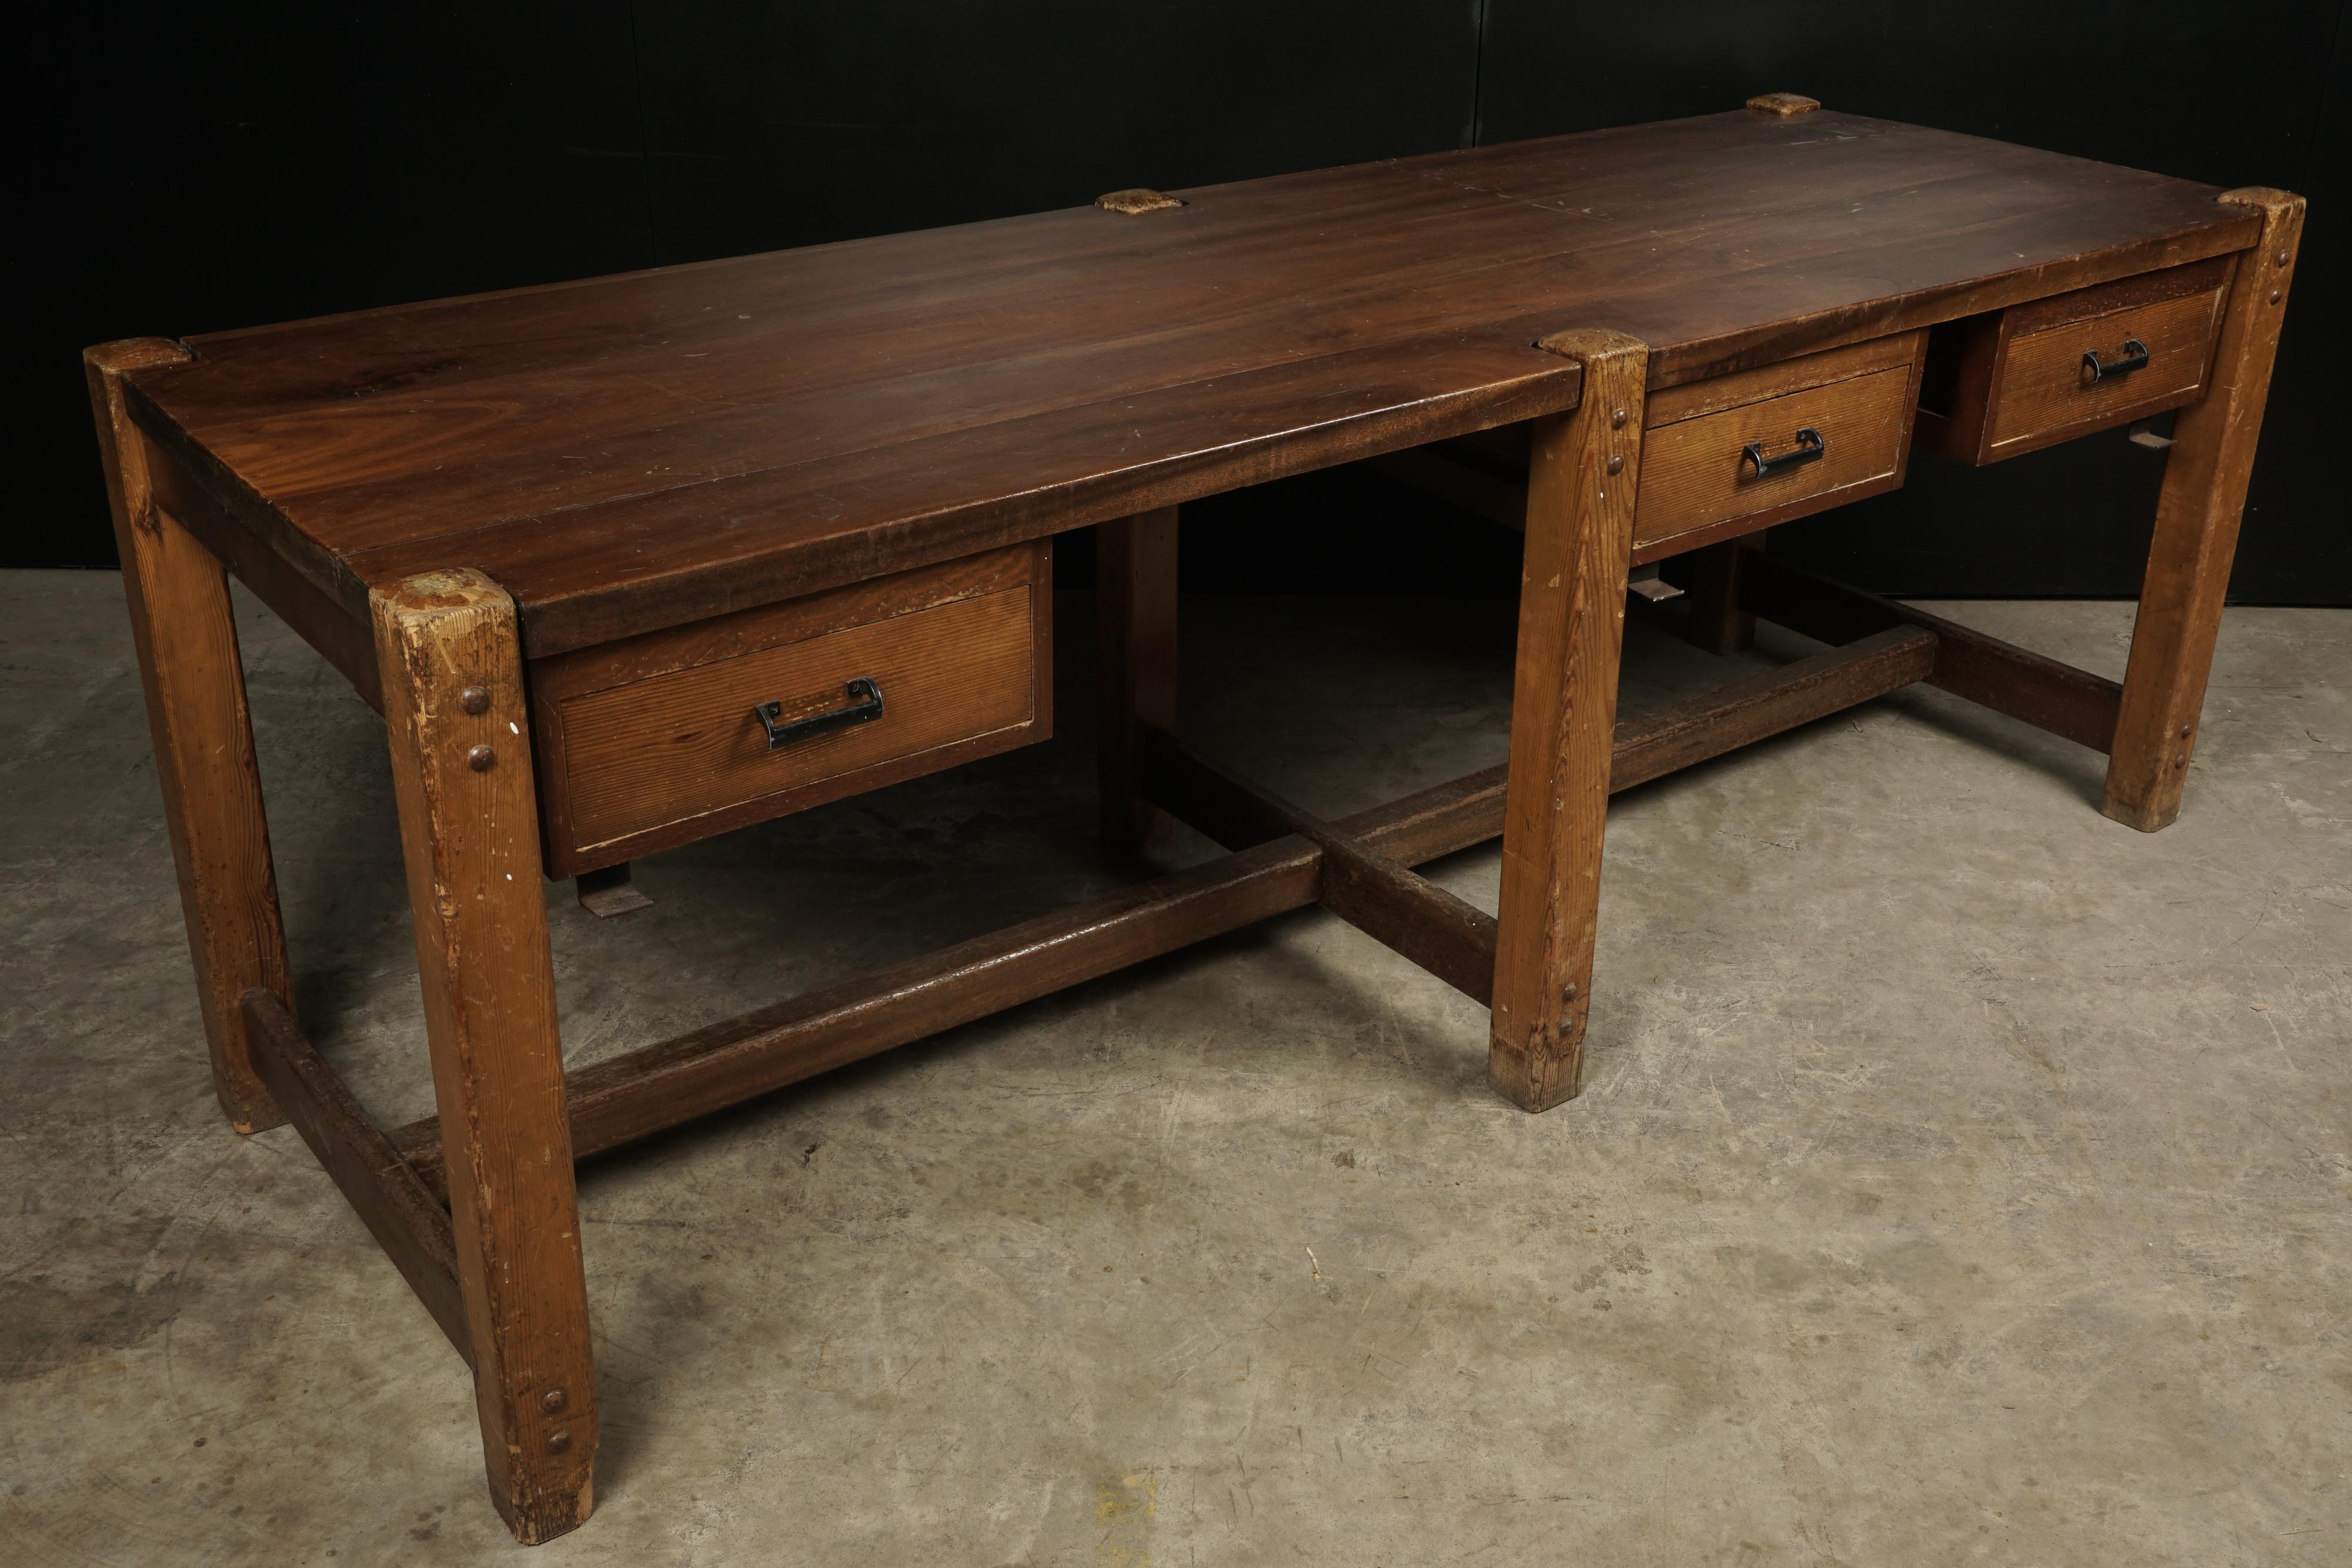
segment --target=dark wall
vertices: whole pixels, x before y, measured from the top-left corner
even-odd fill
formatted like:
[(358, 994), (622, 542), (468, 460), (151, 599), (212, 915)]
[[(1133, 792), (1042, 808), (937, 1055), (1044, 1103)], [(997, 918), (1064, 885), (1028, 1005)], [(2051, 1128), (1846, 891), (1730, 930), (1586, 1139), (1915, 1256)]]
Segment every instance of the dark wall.
[(1479, 42), (1474, 0), (1167, 0), (1142, 5), (1061, 0), (974, 5), (927, 0), (871, 0), (851, 6), (640, 0), (635, 14), (648, 204), (659, 262), (706, 257), (1085, 204), (1101, 192), (1139, 184), (1181, 186), (1462, 145), (1470, 134)]
[[(695, 0), (350, 8), (237, 1), (200, 8), (68, 12), (70, 70), (37, 83), (55, 140), (16, 269), (43, 308), (18, 313), (19, 526), (0, 548), (11, 564), (107, 564), (112, 560), (75, 351), (107, 337), (186, 332), (1070, 204), (1116, 186), (1186, 184), (1727, 108), (1759, 89), (1803, 90), (1841, 108), (1969, 131), (2230, 184), (2278, 183), (2311, 195), (2314, 213), (2240, 559), (2238, 598), (2352, 603), (2352, 533), (2324, 467), (2347, 413), (2341, 378), (2321, 373), (2344, 321), (2347, 79), (2346, 0), (2239, 8), (2182, 0), (1918, 11), (1851, 0), (1766, 6), (1715, 0), (1650, 8), (1517, 0), (1177, 0), (1115, 5), (1064, 0), (877, 0), (855, 7)], [(2158, 465), (2115, 436), (1968, 472), (1921, 460), (1906, 492), (1781, 532), (1780, 544), (1893, 591), (2130, 593)], [(1348, 473), (1295, 481), (1197, 508), (1186, 571), (1203, 585), (1393, 591), (1508, 591), (1511, 542), (1376, 480)]]

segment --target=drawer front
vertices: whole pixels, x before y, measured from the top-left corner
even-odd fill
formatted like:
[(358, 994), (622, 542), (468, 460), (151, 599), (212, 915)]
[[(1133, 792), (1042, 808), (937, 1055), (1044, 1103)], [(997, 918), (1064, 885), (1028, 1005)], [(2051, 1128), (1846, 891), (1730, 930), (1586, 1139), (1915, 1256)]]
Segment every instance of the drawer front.
[[(1661, 392), (1648, 400), (1634, 528), (1635, 561), (1645, 561), (1899, 486), (1906, 464), (1921, 334), (1912, 333)], [(1789, 462), (1814, 445), (1798, 432), (1815, 433), (1820, 455)], [(1765, 461), (1761, 471), (1748, 454), (1752, 445)]]
[[(1937, 327), (1931, 340), (1916, 436), (1923, 445), (1966, 463), (1990, 463), (2187, 404), (2202, 393), (2232, 260), (2220, 257), (2031, 302)], [(2108, 370), (2095, 377), (2084, 361), (2088, 354)]]
[[(2013, 338), (1993, 398), (1989, 446), (1996, 458), (2022, 443), (2040, 444), (2135, 417), (2139, 411), (2190, 402), (2202, 386), (2221, 297), (2215, 291), (2117, 311)], [(2147, 361), (2141, 368), (2092, 379), (2084, 364), (2085, 354), (2095, 354), (2105, 365), (2126, 361), (2126, 344), (2138, 343)]]
[[(1011, 549), (552, 660), (533, 671), (533, 702), (551, 875), (566, 876), (1046, 737), (1050, 731), (1050, 557), (1043, 544)], [(860, 716), (794, 732), (796, 722), (846, 710)], [(775, 704), (765, 725), (755, 708)], [(771, 725), (788, 738), (772, 747)]]

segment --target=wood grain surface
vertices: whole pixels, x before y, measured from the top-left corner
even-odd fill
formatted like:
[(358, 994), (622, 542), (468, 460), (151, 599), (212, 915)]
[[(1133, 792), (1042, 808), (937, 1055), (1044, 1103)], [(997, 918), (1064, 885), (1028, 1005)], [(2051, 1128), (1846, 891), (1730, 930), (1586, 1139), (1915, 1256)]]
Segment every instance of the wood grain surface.
[[(2221, 256), (2056, 294), (1939, 326), (1932, 331), (1921, 383), (1915, 439), (1928, 449), (1969, 465), (1990, 463), (2185, 403), (2199, 395), (2235, 257)], [(2105, 361), (2120, 357), (2123, 342), (2137, 337), (2150, 349), (2150, 363), (2143, 370), (2090, 383), (2083, 379), (2082, 354), (2095, 350)]]
[[(1646, 563), (1737, 536), (1897, 487), (1906, 471), (1913, 402), (1926, 335), (1914, 330), (1652, 392), (1645, 402), (1644, 476), (1635, 518), (1634, 561)], [(1370, 460), (1375, 469), (1516, 529), (1526, 527), (1528, 426), (1506, 427)], [(1814, 428), (1825, 437), (1826, 455), (1815, 462), (1759, 476), (1742, 456), (1751, 440), (1770, 455), (1788, 451), (1801, 428)], [(1738, 641), (1736, 628), (1713, 639)]]
[(592, 1512), (598, 1413), (543, 888), (530, 751), (522, 733), (525, 703), (512, 601), (478, 573), (428, 573), (375, 595), (373, 619), (436, 1107), (454, 1134), (447, 1166), (453, 1241), (475, 1375), (477, 1411), (493, 1500), (519, 1540), (534, 1544), (575, 1527)]
[(358, 617), (370, 585), (457, 563), (482, 570), (515, 596), (533, 656), (581, 647), (1573, 405), (1576, 367), (1529, 345), (1566, 328), (1614, 329), (1650, 342), (1664, 387), (2242, 248), (2259, 231), (2253, 214), (2215, 204), (2213, 187), (1831, 110), (1786, 116), (1744, 111), (1171, 193), (1188, 204), (1135, 218), (1093, 207), (192, 339), (193, 361), (131, 371), (128, 407), (215, 497)]
[[(2221, 291), (2138, 307), (2013, 339), (1993, 392), (1989, 444), (1992, 455), (2002, 456), (2190, 401), (2201, 387), (2219, 316)], [(2141, 370), (2089, 381), (2082, 368), (2084, 352), (2095, 352), (2104, 363), (2122, 360), (2128, 341), (2137, 341), (2147, 350), (2147, 364)]]
[(93, 348), (85, 356), (85, 371), (107, 486), (163, 801), (217, 1099), (233, 1126), (247, 1134), (278, 1125), (284, 1118), (257, 1071), (240, 998), (248, 988), (262, 988), (290, 1008), (293, 991), (236, 624), (223, 564), (158, 504), (152, 478), (169, 463), (154, 461), (146, 440), (123, 414), (123, 378), (142, 366), (183, 361), (186, 350), (168, 341), (136, 340)]
[(2106, 815), (2142, 831), (2158, 831), (2177, 818), (2201, 720), (2201, 710), (2288, 297), (2303, 246), (2305, 199), (2269, 187), (2249, 187), (2224, 193), (2221, 205), (2261, 215), (2261, 241), (2233, 273), (2205, 395), (2178, 416), (2167, 465), (2114, 737), (2102, 809)]
[[(532, 738), (538, 754), (549, 873), (565, 877), (1048, 737), (1051, 731), (1051, 542), (1042, 540), (540, 662), (531, 671)], [(777, 701), (782, 723), (845, 706), (847, 681), (862, 676), (880, 683), (882, 717), (771, 748), (752, 707)]]
[[(1635, 544), (1645, 549), (1734, 518), (1760, 518), (1772, 523), (1892, 489), (1900, 483), (1912, 415), (1912, 368), (1907, 362), (1831, 384), (1786, 392), (1651, 430), (1643, 449), (1644, 475), (1635, 515)], [(1770, 458), (1794, 450), (1799, 429), (1814, 429), (1824, 444), (1821, 459), (1759, 475), (1743, 455), (1752, 442)]]
[[(1812, 388), (1822, 387), (1890, 369), (1908, 367), (1920, 352), (1925, 334), (1914, 332), (1896, 334), (1652, 392), (1645, 402), (1645, 427), (1653, 433), (1676, 423)], [(1499, 445), (1504, 439), (1499, 433), (1486, 433), (1475, 439)], [(1523, 438), (1519, 444), (1521, 457), (1525, 456)]]
[(1635, 503), (1643, 464), (1646, 349), (1623, 334), (1581, 329), (1544, 340), (1584, 366), (1586, 396), (1576, 411), (1538, 422), (1532, 433), (1489, 1036), (1489, 1081), (1498, 1092), (1528, 1111), (1544, 1111), (1579, 1093), (1595, 947), (1601, 858)]
[[(735, 804), (851, 775), (877, 764), (915, 758), (959, 741), (1031, 724), (1034, 679), (1032, 591), (1024, 586), (568, 700), (564, 720), (572, 831), (584, 849)], [(881, 716), (772, 748), (751, 710), (765, 702), (779, 703), (777, 723), (787, 724), (844, 707), (850, 680), (871, 679), (881, 695)]]
[(1175, 507), (1107, 522), (1097, 528), (1097, 752), (1102, 838), (1112, 846), (1131, 847), (1142, 840), (1155, 810), (1139, 789), (1140, 749), (1147, 729), (1174, 730), (1178, 708), (1179, 582), (1180, 515)]
[[(1034, 666), (1030, 659), (1031, 591), (1011, 589), (706, 665), (564, 702), (564, 758), (572, 789), (572, 830), (584, 847), (856, 771), (1031, 722)], [(848, 682), (864, 677), (882, 693), (882, 717), (772, 748), (751, 708), (779, 702), (776, 722), (789, 724), (846, 706)]]

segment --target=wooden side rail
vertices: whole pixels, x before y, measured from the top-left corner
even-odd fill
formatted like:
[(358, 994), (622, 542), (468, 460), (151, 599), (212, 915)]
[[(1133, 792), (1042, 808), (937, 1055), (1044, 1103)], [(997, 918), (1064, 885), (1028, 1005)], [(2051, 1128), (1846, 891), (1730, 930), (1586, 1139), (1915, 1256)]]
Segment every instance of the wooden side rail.
[[(917, 958), (594, 1064), (566, 1078), (574, 1158), (586, 1157), (843, 1065), (1318, 901), (1322, 870), (1322, 850), (1303, 839), (1286, 838)], [(1495, 838), (1502, 829), (1502, 769), (1496, 768), (1356, 814), (1335, 825), (1338, 832), (1391, 859), (1415, 864)], [(428, 1117), (391, 1133), (393, 1145), (436, 1196), (446, 1191), (439, 1120)]]
[[(954, 946), (598, 1063), (566, 1077), (573, 1155), (580, 1159), (1112, 971), (1231, 931), (1314, 901), (1319, 852), (1296, 840), (1272, 844)], [(438, 1120), (430, 1117), (393, 1133), (394, 1143), (436, 1192), (446, 1184)]]
[(2121, 685), (1919, 610), (1852, 587), (1754, 550), (1742, 552), (1738, 593), (1742, 609), (1816, 641), (1843, 644), (1896, 625), (1923, 628), (1936, 634), (1936, 660), (1927, 683), (2103, 753), (2112, 748), (2123, 694)]
[(1148, 731), (1143, 745), (1143, 789), (1150, 802), (1228, 848), (1239, 850), (1293, 834), (1322, 851), (1319, 902), (1328, 909), (1482, 1004), (1491, 1001), (1497, 925), (1496, 918), (1291, 803), (1232, 774), (1161, 730)]
[[(1501, 835), (1507, 768), (1500, 765), (1330, 823), (1243, 782), (1155, 730), (1144, 749), (1147, 792), (1156, 803), (1241, 852), (613, 1058), (567, 1075), (566, 1093), (574, 1157), (584, 1158), (865, 1058), (1318, 901), (1475, 998), (1491, 988), (1494, 921), (1406, 869)], [(1906, 627), (1894, 629), (1736, 685), (1714, 695), (1635, 716), (1618, 727), (1610, 789), (1619, 791), (1877, 696), (1924, 676), (1941, 641), (1931, 632)], [(391, 1133), (390, 1145), (436, 1197), (446, 1191), (438, 1118), (426, 1118)]]
[(253, 1047), (255, 1069), (286, 1115), (458, 1352), (471, 1364), (471, 1343), (457, 1278), (452, 1221), (438, 1192), (430, 1189), (355, 1101), (278, 997), (257, 987), (243, 993), (239, 1005)]
[(1611, 791), (1621, 791), (1860, 704), (1928, 677), (1941, 643), (1937, 634), (1921, 628), (1895, 627), (1853, 643), (1685, 701), (1646, 712), (1619, 725), (1612, 759)]
[[(1898, 624), (1935, 632), (1939, 641), (1932, 685), (2104, 753), (2112, 750), (2121, 708), (2122, 685), (1958, 624), (1774, 559), (1755, 549), (1742, 549), (1737, 560), (1748, 572), (1739, 588), (1739, 609), (1821, 641), (1843, 644)], [(1496, 522), (1523, 529), (1526, 501), (1525, 481), (1491, 453), (1468, 441), (1457, 440), (1367, 459), (1367, 466)], [(1637, 562), (1654, 552), (1636, 549)]]
[[(1939, 643), (1929, 684), (2104, 753), (2112, 749), (2121, 710), (2121, 685), (1916, 609), (1742, 548), (1737, 557), (1739, 609), (1827, 643), (1845, 643), (1899, 624), (1936, 632)], [(1497, 455), (1472, 441), (1455, 440), (1367, 459), (1366, 466), (1501, 524), (1523, 530), (1527, 492), (1523, 476)], [(1651, 558), (1654, 549), (1635, 551), (1636, 561)]]

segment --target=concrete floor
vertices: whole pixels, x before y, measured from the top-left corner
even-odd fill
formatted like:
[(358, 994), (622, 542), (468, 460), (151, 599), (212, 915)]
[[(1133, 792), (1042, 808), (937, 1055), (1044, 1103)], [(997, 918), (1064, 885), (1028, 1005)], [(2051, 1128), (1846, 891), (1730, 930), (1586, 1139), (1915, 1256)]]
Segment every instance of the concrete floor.
[[(1588, 1093), (1532, 1118), (1486, 1091), (1480, 1009), (1338, 922), (1310, 911), (902, 1051), (586, 1168), (582, 1197), (605, 1424), (596, 1518), (530, 1558), (537, 1564), (1244, 1563), (2235, 1564), (2352, 1562), (2352, 613), (2231, 611), (2184, 819), (2148, 838), (2097, 816), (2098, 758), (1932, 692), (1916, 691), (1621, 798), (1613, 813)], [(214, 1108), (118, 582), (103, 573), (0, 576), (8, 1092), (0, 1106), (0, 1560), (9, 1563), (465, 1563), (517, 1554), (485, 1499), (465, 1370), (289, 1129), (239, 1140)], [(654, 908), (601, 924), (551, 890), (568, 1044), (583, 1061), (1031, 914), (1124, 880), (1091, 841), (1086, 601), (1066, 600), (1061, 740), (646, 862)], [(1510, 631), (1503, 606), (1234, 599), (1191, 606), (1186, 728), (1231, 762), (1335, 816), (1504, 756)], [(321, 1043), (387, 1124), (430, 1108), (380, 731), (320, 661), (255, 610), (247, 645), (302, 1009)], [(2120, 674), (2127, 605), (1966, 604), (1954, 614), (2076, 662)], [(1729, 669), (1648, 630), (1636, 634), (1628, 710)], [(1492, 907), (1492, 850), (1444, 862), (1442, 880)], [(1171, 829), (1161, 864), (1206, 852)]]

